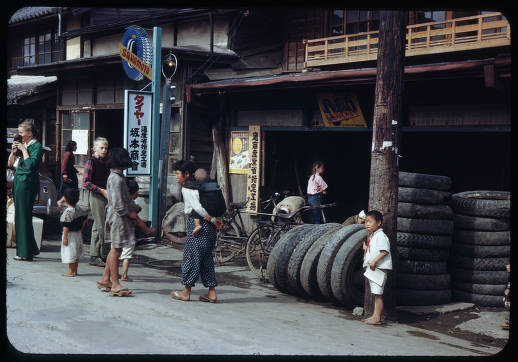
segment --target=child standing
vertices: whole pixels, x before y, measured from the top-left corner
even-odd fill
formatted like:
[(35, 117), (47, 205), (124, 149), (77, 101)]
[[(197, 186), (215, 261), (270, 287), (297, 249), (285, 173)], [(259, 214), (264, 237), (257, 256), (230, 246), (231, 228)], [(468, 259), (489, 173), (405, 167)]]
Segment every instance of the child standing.
[(369, 279), (370, 289), (375, 298), (373, 315), (362, 320), (368, 324), (378, 325), (382, 324), (381, 317), (384, 305), (382, 296), (384, 287), (387, 277), (387, 270), (392, 270), (392, 261), (390, 253), (390, 245), (389, 240), (381, 227), (383, 219), (382, 214), (378, 211), (372, 210), (366, 213), (365, 222), (365, 227), (368, 232), (368, 236), (367, 243), (363, 242), (364, 258), (363, 267), (367, 267), (374, 271), (377, 268), (383, 272), (384, 276), (382, 284), (380, 285)]
[[(157, 229), (153, 228), (155, 227), (149, 228), (142, 219), (138, 216), (138, 214), (142, 208), (134, 202), (135, 199), (139, 196), (139, 187), (137, 182), (133, 180), (127, 180), (127, 184), (129, 192), (130, 198), (131, 211), (134, 211), (137, 215), (135, 221), (135, 226), (142, 230), (146, 235), (152, 233)], [(135, 249), (135, 245), (131, 246), (122, 248), (122, 252), (120, 258), (123, 262), (122, 271), (122, 275), (120, 280), (125, 281), (131, 282), (133, 280), (128, 277), (128, 272), (130, 260), (133, 258), (133, 254)]]
[[(321, 175), (323, 174), (324, 170), (324, 166), (323, 162), (319, 161), (315, 161), (312, 167), (312, 174), (309, 179), (307, 189), (308, 201), (309, 205), (313, 206), (317, 206), (322, 204), (322, 196), (326, 194), (328, 186), (323, 179)], [(312, 211), (315, 224), (322, 224), (322, 213), (321, 209), (314, 209)]]
[(62, 263), (65, 263), (69, 265), (69, 272), (62, 275), (68, 277), (73, 277), (77, 276), (77, 272), (79, 259), (82, 254), (83, 239), (81, 231), (85, 225), (87, 220), (87, 213), (80, 208), (77, 204), (79, 200), (79, 190), (77, 189), (68, 188), (64, 191), (63, 202), (66, 208), (60, 218), (60, 222), (63, 229), (62, 238), (61, 253)]
[(111, 296), (126, 296), (131, 294), (131, 290), (122, 287), (119, 282), (118, 266), (122, 248), (135, 246), (135, 227), (134, 222), (137, 216), (135, 212), (131, 210), (129, 193), (123, 173), (124, 169), (131, 167), (132, 163), (129, 153), (126, 149), (120, 148), (114, 148), (109, 153), (107, 162), (110, 172), (107, 182), (107, 205), (106, 214), (105, 235), (110, 237), (111, 243), (111, 249), (107, 257), (104, 273), (100, 281), (97, 282), (98, 288), (109, 291)]

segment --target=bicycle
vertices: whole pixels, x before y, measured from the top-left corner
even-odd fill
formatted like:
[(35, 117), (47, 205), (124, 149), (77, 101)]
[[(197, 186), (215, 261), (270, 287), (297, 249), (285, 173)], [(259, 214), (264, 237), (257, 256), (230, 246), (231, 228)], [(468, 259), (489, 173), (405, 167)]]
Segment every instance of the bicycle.
[(247, 262), (251, 271), (255, 273), (262, 280), (266, 280), (266, 269), (268, 258), (273, 248), (282, 235), (295, 226), (304, 224), (302, 217), (303, 214), (314, 209), (321, 209), (336, 206), (336, 203), (314, 206), (303, 206), (291, 213), (287, 214), (280, 214), (274, 215), (273, 220), (260, 222), (258, 227), (252, 231), (246, 243), (246, 251)]
[[(245, 231), (243, 220), (241, 215), (241, 211), (246, 205), (248, 201), (238, 203), (230, 203), (230, 209), (226, 211), (222, 218), (223, 225), (217, 232), (216, 244), (214, 251), (214, 258), (215, 262), (221, 264), (227, 262), (236, 257), (245, 253), (246, 246), (249, 235)], [(276, 202), (281, 196), (281, 194), (276, 192), (272, 195), (267, 200), (261, 201), (261, 206), (263, 210), (271, 207), (275, 208)], [(262, 213), (258, 213), (259, 216), (266, 215), (270, 216), (273, 214)], [(286, 191), (282, 193), (286, 195)]]

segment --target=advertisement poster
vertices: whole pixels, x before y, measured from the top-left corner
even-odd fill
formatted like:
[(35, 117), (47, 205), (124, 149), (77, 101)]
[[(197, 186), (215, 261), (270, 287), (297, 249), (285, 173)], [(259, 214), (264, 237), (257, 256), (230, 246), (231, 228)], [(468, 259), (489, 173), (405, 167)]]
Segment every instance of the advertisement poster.
[(230, 147), (229, 164), (229, 173), (238, 174), (248, 174), (248, 164), (249, 162), (248, 153), (249, 141), (248, 143), (249, 131), (231, 131)]
[(325, 127), (367, 127), (366, 123), (357, 99), (356, 95), (348, 93), (322, 93), (318, 95), (318, 102), (322, 117)]
[(260, 181), (261, 159), (261, 130), (260, 126), (249, 126), (249, 144), (250, 144), (248, 152), (249, 156), (249, 164), (247, 176), (247, 199), (248, 201), (246, 205), (247, 212), (255, 214), (259, 213), (260, 199), (259, 191)]
[(77, 150), (73, 154), (86, 155), (88, 151), (89, 130), (88, 129), (84, 130), (74, 130), (73, 128), (72, 133), (72, 137), (71, 139), (77, 143)]
[(124, 135), (124, 146), (128, 151), (134, 165), (126, 170), (126, 176), (145, 175), (151, 175), (151, 138), (152, 132), (152, 92), (125, 90)]

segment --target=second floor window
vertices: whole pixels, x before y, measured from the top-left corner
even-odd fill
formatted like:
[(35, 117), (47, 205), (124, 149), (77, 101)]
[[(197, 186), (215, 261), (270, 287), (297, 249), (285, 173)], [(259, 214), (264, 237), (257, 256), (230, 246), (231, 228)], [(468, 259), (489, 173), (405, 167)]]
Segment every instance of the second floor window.
[(11, 59), (10, 69), (15, 69), (21, 66), (29, 66), (37, 64), (47, 64), (58, 61), (63, 60), (63, 50), (60, 39), (58, 37), (57, 33), (50, 30), (34, 34), (27, 35), (17, 42), (17, 46), (13, 48), (14, 52), (12, 55), (14, 55)]
[(28, 65), (35, 64), (36, 60), (35, 53), (36, 45), (35, 36), (31, 36), (33, 37), (27, 37), (24, 39), (23, 58), (23, 65)]
[(343, 9), (333, 9), (330, 15), (329, 26), (330, 24), (330, 36), (349, 34), (353, 34), (365, 32), (375, 31), (379, 30), (379, 11), (375, 10), (344, 9)]

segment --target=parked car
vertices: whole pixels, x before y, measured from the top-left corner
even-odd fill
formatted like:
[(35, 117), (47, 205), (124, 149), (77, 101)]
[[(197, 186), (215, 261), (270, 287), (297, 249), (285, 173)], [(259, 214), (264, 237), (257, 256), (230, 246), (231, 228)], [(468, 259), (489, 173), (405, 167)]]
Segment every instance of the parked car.
[[(41, 174), (43, 173), (48, 174), (48, 168), (44, 161), (48, 156), (43, 158), (39, 173), (40, 189), (33, 206), (33, 214), (38, 216), (51, 215), (57, 215), (61, 212), (57, 204), (58, 197), (60, 196), (53, 180), (49, 176)], [(12, 144), (14, 136), (17, 132), (17, 129), (7, 129), (7, 143), (9, 147)], [(51, 150), (51, 148), (43, 146), (44, 155), (48, 155)], [(12, 191), (12, 183), (7, 182), (8, 196)], [(8, 153), (12, 152), (10, 147), (7, 150)]]

